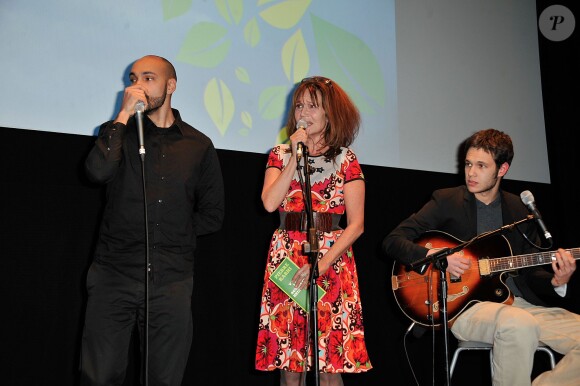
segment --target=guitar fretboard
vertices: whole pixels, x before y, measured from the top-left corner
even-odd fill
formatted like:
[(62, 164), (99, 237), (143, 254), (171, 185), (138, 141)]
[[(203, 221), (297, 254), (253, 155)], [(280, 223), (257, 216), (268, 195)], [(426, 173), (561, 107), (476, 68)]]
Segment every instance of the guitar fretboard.
[[(497, 258), (482, 259), (479, 261), (480, 271), (481, 275), (488, 275), (494, 273), (518, 269), (521, 268), (550, 264), (556, 259), (555, 255), (556, 251), (550, 251), (548, 252), (540, 252), (528, 254), (513, 256)], [(580, 248), (565, 249), (570, 252), (573, 258), (577, 260), (580, 259)]]

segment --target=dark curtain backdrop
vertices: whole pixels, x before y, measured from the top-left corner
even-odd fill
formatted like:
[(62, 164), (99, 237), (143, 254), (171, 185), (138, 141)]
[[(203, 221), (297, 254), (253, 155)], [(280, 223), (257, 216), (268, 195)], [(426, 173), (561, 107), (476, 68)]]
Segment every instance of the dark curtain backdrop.
[[(93, 137), (8, 128), (1, 128), (0, 159), (2, 167), (0, 236), (2, 242), (0, 291), (3, 309), (0, 332), (0, 383), (7, 385), (76, 385), (78, 380), (78, 359), (86, 295), (84, 285), (103, 205), (103, 187), (89, 184), (82, 169), (84, 159), (93, 142)], [(195, 323), (194, 341), (183, 385), (277, 385), (279, 374), (258, 372), (253, 369), (259, 301), (268, 242), (278, 218), (262, 209), (260, 197), (266, 154), (218, 150), (226, 186), (226, 218), (221, 232), (200, 239), (195, 262), (195, 283), (193, 303)], [(382, 238), (402, 220), (426, 202), (433, 189), (462, 184), (462, 176), (457, 175), (363, 165), (367, 183), (365, 232), (354, 246), (361, 286), (367, 343), (374, 369), (366, 374), (344, 377), (346, 385), (415, 385), (415, 376), (420, 384), (431, 384), (433, 363), (441, 368), (441, 352), (433, 353), (432, 332), (415, 330), (405, 340), (409, 360), (405, 354), (404, 333), (410, 324), (396, 304), (389, 285), (392, 263), (382, 256), (379, 249)], [(539, 35), (546, 129), (552, 182), (548, 184), (506, 180), (503, 187), (517, 194), (525, 189), (532, 192), (558, 247), (579, 247), (580, 237), (578, 193), (570, 187), (576, 184), (580, 164), (576, 147), (578, 142), (578, 96), (571, 86), (578, 83), (578, 35), (577, 31), (568, 41), (553, 43)], [(454, 377), (454, 384), (489, 384), (489, 370), (486, 355), (463, 355)], [(136, 384), (138, 361), (135, 347), (126, 385)], [(569, 290), (580, 296), (578, 273)], [(567, 307), (579, 311), (578, 300), (567, 302)], [(576, 4), (561, 2), (578, 15)], [(550, 2), (537, 1), (539, 13)], [(540, 358), (537, 371), (546, 369)], [(87, 122), (88, 128), (99, 123)]]

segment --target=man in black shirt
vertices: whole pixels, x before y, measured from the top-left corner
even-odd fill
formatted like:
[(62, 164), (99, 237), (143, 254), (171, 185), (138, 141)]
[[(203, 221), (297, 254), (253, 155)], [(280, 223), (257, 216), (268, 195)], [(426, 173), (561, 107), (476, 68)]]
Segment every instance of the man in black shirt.
[[(125, 89), (122, 105), (114, 121), (104, 123), (84, 165), (91, 181), (107, 185), (107, 198), (94, 259), (87, 276), (88, 301), (82, 342), (81, 379), (83, 385), (122, 384), (125, 377), (131, 334), (136, 323), (142, 338), (147, 329), (147, 349), (148, 379), (150, 385), (180, 385), (186, 365), (192, 341), (192, 323), (191, 300), (193, 281), (193, 259), (197, 236), (217, 231), (221, 226), (224, 214), (224, 196), (222, 175), (215, 148), (208, 137), (181, 120), (179, 112), (171, 107), (171, 96), (176, 89), (177, 77), (173, 65), (164, 58), (150, 55), (137, 60), (132, 66), (129, 86)], [(144, 152), (140, 150), (140, 144), (135, 113), (138, 102), (146, 104), (143, 116)], [(145, 302), (149, 307), (149, 324), (145, 330)]]

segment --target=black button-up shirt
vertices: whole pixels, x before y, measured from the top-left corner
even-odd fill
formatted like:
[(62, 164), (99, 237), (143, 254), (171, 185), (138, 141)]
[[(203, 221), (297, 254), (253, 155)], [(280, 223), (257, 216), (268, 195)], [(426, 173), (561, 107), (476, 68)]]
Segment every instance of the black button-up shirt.
[(193, 274), (193, 256), (196, 244), (196, 236), (217, 231), (221, 226), (224, 215), (224, 193), (222, 176), (216, 150), (208, 137), (181, 120), (179, 112), (174, 109), (175, 122), (168, 128), (158, 128), (144, 115), (144, 129), (145, 157), (141, 161), (135, 118), (130, 119), (127, 125), (110, 121), (101, 126), (95, 145), (87, 157), (85, 164), (88, 176), (92, 181), (107, 184), (106, 203), (95, 253), (97, 262), (110, 265), (132, 278), (143, 281), (145, 277), (146, 252), (144, 197), (142, 168), (144, 164), (149, 238), (149, 257), (154, 281), (160, 283), (180, 280)]

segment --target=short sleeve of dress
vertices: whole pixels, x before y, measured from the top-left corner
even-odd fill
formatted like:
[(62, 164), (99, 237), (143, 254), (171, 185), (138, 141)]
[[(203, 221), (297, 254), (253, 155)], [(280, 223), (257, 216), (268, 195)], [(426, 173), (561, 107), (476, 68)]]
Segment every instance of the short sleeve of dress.
[(283, 155), (282, 157), (283, 152), (282, 147), (281, 145), (276, 145), (278, 146), (273, 147), (270, 152), (268, 158), (266, 168), (275, 167), (273, 168), (283, 169)]
[(364, 179), (364, 175), (361, 168), (359, 163), (355, 154), (351, 149), (347, 149), (345, 158), (342, 164), (342, 172), (345, 177), (345, 183), (348, 182), (359, 179)]

